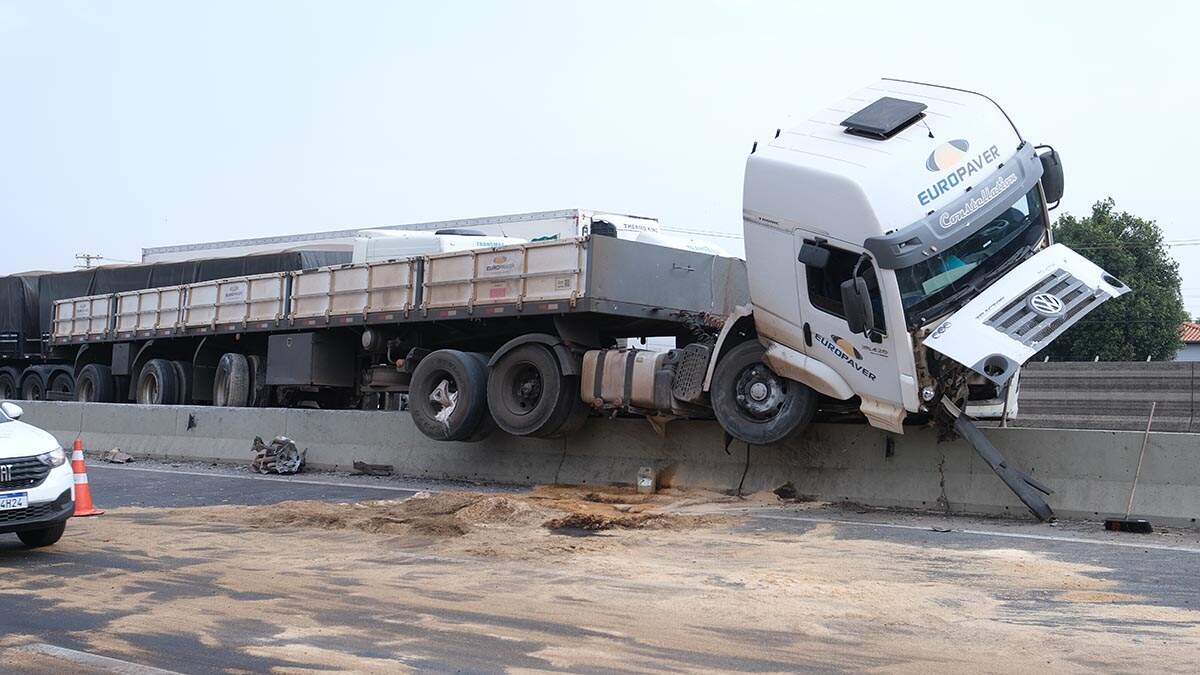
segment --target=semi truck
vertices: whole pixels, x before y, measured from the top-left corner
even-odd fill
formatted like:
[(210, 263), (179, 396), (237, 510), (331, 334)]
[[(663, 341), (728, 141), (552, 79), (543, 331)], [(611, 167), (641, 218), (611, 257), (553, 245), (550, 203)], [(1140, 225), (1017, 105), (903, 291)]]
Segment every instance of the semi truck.
[[(79, 400), (169, 404), (191, 402), (230, 406), (289, 405), (396, 408), (404, 399), (418, 429), (432, 439), (478, 441), (497, 428), (516, 436), (557, 437), (573, 433), (589, 415), (642, 414), (658, 426), (677, 418), (714, 417), (730, 437), (755, 445), (782, 441), (822, 414), (853, 415), (891, 433), (905, 433), (905, 424), (1005, 396), (1022, 363), (1101, 303), (1130, 289), (1086, 259), (1051, 239), (1048, 213), (1063, 196), (1063, 169), (1055, 149), (1027, 141), (997, 102), (974, 91), (885, 78), (754, 145), (746, 162), (743, 195), (744, 260), (640, 242), (601, 228), (549, 241), (532, 241), (67, 299), (56, 302), (47, 358), (70, 365)], [(662, 352), (637, 348), (637, 339), (674, 337), (675, 348)]]
[(310, 251), (247, 255), (234, 257), (133, 265), (111, 265), (61, 272), (30, 272), (0, 277), (0, 399), (50, 399), (69, 400), (74, 398), (76, 374), (72, 354), (51, 349), (50, 335), (55, 301), (90, 294), (102, 294), (173, 285), (233, 276), (320, 267), (352, 260), (349, 251)]

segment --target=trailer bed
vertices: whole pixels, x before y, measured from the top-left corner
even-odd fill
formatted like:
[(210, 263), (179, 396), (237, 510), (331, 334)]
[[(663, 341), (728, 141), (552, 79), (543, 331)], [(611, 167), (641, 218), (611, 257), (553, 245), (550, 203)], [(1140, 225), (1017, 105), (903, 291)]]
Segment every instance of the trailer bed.
[(632, 336), (652, 325), (680, 324), (698, 317), (715, 326), (736, 306), (748, 302), (747, 268), (742, 260), (599, 236), (423, 256), (414, 258), (237, 277), (157, 289), (74, 298), (56, 302), (52, 342), (59, 345), (226, 333), (302, 331), (329, 327), (585, 313), (629, 318)]

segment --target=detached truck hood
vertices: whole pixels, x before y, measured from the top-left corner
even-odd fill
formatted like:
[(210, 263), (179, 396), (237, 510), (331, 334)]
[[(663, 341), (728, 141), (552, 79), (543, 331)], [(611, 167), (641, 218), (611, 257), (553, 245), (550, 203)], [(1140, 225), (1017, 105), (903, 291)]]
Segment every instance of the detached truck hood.
[(1062, 244), (1054, 244), (1036, 254), (1006, 274), (931, 331), (924, 341), (926, 346), (980, 373), (1000, 387), (1018, 372), (1020, 366), (1064, 331), (1105, 301), (1129, 292), (1129, 288), (1096, 265)]

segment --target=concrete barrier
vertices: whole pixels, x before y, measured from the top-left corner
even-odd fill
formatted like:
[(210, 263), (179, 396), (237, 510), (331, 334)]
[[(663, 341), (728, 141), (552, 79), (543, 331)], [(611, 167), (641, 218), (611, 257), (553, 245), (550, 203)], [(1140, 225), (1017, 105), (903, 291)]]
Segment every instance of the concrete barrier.
[[(744, 491), (771, 490), (790, 480), (801, 494), (823, 500), (855, 502), (871, 506), (945, 510), (958, 513), (1028, 516), (1027, 512), (981, 459), (962, 441), (937, 444), (933, 430), (913, 428), (887, 445), (887, 434), (863, 425), (817, 425), (787, 444), (751, 448), (748, 469), (745, 445), (736, 442), (726, 454), (720, 429), (712, 422), (672, 422), (661, 438), (646, 421), (591, 419), (581, 432), (565, 440), (522, 440), (498, 432), (481, 444), (437, 443), (419, 435), (406, 413), (22, 402), (28, 421), (53, 433), (65, 446), (79, 436), (91, 452), (119, 447), (136, 456), (249, 463), (252, 437), (286, 435), (296, 441), (313, 467), (346, 470), (354, 460), (394, 465), (398, 473), (410, 476), (525, 484), (632, 484), (639, 466), (656, 466), (674, 486), (735, 489), (745, 472)], [(995, 428), (984, 431), (1007, 457), (1055, 490), (1048, 501), (1060, 516), (1092, 518), (1124, 513), (1142, 441), (1142, 433), (1119, 431)], [(1163, 524), (1195, 526), (1200, 513), (1200, 435), (1156, 432), (1150, 436), (1133, 512)]]

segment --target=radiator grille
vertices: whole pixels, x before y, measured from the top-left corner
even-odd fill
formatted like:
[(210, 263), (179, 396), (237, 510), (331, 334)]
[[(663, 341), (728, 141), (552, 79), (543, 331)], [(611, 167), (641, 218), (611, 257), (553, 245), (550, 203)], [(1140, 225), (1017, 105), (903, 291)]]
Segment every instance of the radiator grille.
[[(1011, 301), (986, 320), (985, 324), (1032, 348), (1052, 340), (1076, 320), (1100, 304), (1105, 299), (1102, 291), (1093, 291), (1065, 270), (1059, 269), (1045, 277), (1021, 296)], [(1030, 299), (1043, 294), (1054, 296), (1062, 303), (1062, 310), (1051, 316), (1037, 311), (1030, 306)]]
[(48, 475), (50, 468), (35, 457), (26, 457), (13, 459), (0, 459), (0, 465), (9, 467), (8, 471), (0, 472), (0, 475), (6, 476), (7, 480), (0, 481), (0, 490), (38, 486)]

